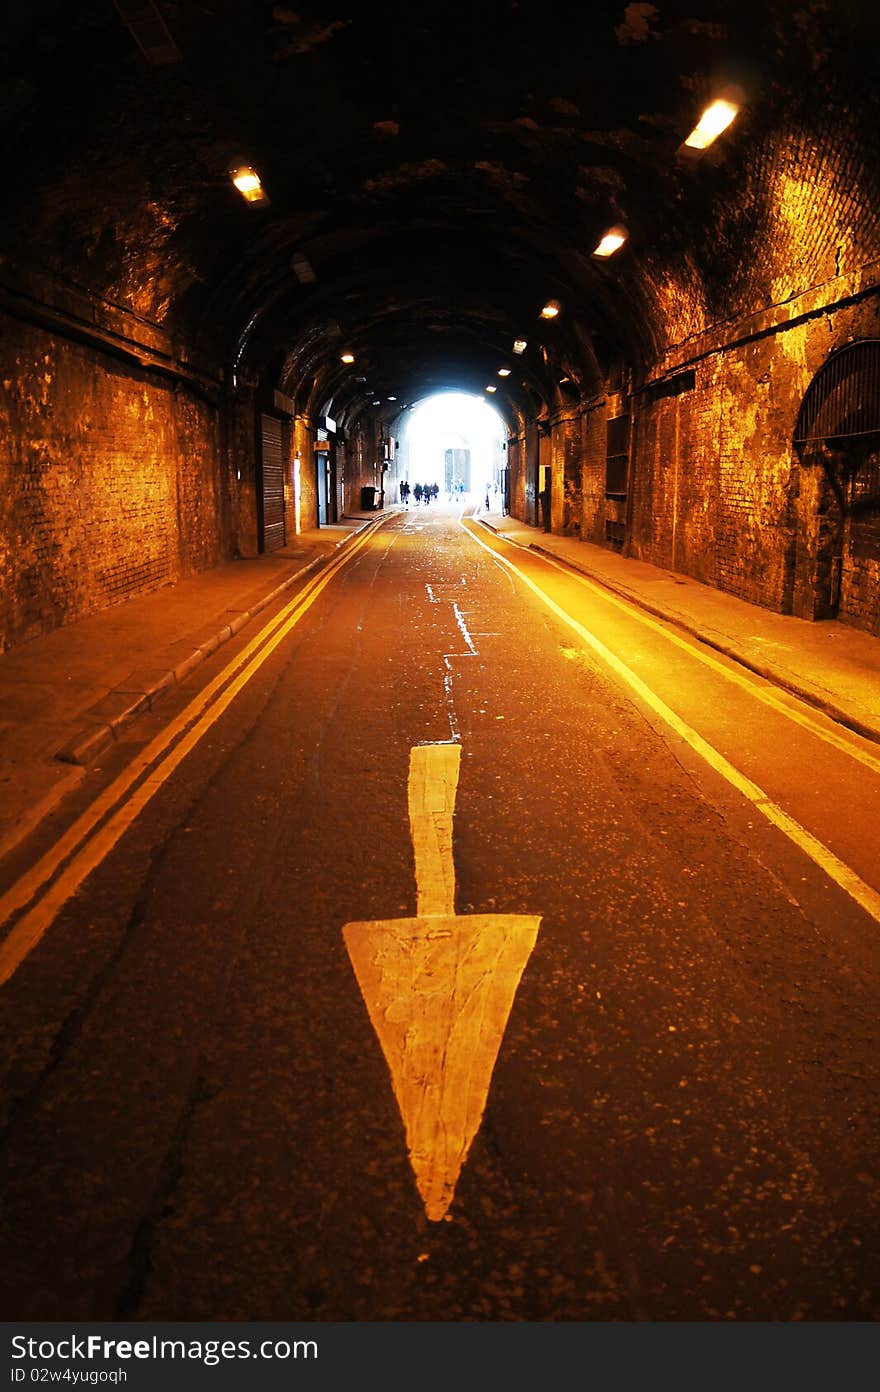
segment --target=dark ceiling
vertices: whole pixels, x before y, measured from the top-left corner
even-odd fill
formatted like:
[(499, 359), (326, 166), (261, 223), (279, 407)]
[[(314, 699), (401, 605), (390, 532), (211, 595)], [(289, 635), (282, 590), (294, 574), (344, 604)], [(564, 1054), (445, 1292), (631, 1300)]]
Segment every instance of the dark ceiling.
[[(250, 3), (246, 0), (43, 0), (10, 6), (3, 105), (7, 149), (24, 154), (6, 237), (7, 255), (39, 263), (215, 352), (240, 380), (266, 376), (310, 407), (350, 419), (377, 398), (411, 401), (446, 384), (481, 391), (505, 362), (514, 369), (496, 398), (510, 416), (545, 409), (567, 391), (560, 377), (588, 392), (618, 357), (637, 371), (657, 347), (643, 285), (660, 263), (687, 252), (702, 274), (718, 251), (713, 210), (734, 195), (743, 148), (796, 107), (814, 111), (833, 98), (834, 76), (823, 65), (823, 34), (844, 32), (855, 59), (876, 6), (853, 3), (625, 3), (596, 0), (582, 10), (515, 0), (427, 7), (414, 4)], [(682, 159), (679, 149), (707, 98), (732, 82), (742, 89), (747, 105), (731, 132), (701, 158)], [(249, 206), (231, 185), (228, 169), (241, 161), (258, 169), (270, 202)], [(603, 230), (617, 222), (630, 229), (628, 244), (607, 263), (591, 254)], [(548, 296), (563, 305), (556, 322), (538, 319)], [(530, 343), (521, 360), (510, 355), (518, 335)], [(344, 348), (357, 355), (351, 368), (339, 362)]]

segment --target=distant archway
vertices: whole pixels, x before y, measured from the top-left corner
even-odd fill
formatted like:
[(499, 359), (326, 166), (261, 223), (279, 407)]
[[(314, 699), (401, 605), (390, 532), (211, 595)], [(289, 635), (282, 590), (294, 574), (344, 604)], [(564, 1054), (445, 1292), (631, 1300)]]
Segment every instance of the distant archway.
[(499, 413), (482, 397), (462, 392), (449, 391), (436, 394), (415, 405), (407, 412), (400, 434), (400, 457), (398, 473), (412, 484), (437, 485), (447, 501), (466, 500), (488, 494), (496, 498), (502, 486), (502, 472), (506, 459), (504, 451), (507, 429)]

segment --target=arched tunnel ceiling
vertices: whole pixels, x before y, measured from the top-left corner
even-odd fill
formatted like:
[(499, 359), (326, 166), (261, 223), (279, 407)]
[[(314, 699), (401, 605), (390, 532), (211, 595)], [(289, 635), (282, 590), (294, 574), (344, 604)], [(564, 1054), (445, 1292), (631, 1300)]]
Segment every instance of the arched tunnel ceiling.
[[(670, 256), (712, 254), (714, 204), (735, 195), (736, 147), (796, 101), (819, 112), (833, 85), (823, 72), (822, 34), (845, 30), (857, 67), (860, 29), (871, 5), (826, 3), (596, 2), (573, 16), (529, 0), (429, 7), (396, 4), (250, 3), (246, 0), (46, 0), (10, 6), (4, 101), (7, 150), (25, 150), (6, 245), (12, 258), (34, 259), (136, 313), (214, 346), (229, 370), (252, 380), (267, 374), (310, 410), (330, 402), (349, 417), (390, 393), (410, 402), (443, 385), (482, 390), (505, 361), (513, 368), (495, 399), (511, 415), (548, 406), (565, 376), (589, 392), (614, 355), (637, 367), (655, 347), (644, 288), (649, 265)], [(743, 89), (747, 104), (733, 135), (698, 161), (682, 161), (679, 149), (706, 99), (733, 81)], [(243, 161), (259, 170), (270, 202), (248, 206), (231, 185), (229, 168)], [(631, 230), (628, 245), (608, 263), (591, 255), (601, 233), (616, 222)], [(548, 296), (563, 304), (559, 320), (544, 324), (537, 313)], [(521, 360), (510, 357), (517, 336), (530, 342)], [(349, 370), (338, 362), (343, 348), (357, 356)]]

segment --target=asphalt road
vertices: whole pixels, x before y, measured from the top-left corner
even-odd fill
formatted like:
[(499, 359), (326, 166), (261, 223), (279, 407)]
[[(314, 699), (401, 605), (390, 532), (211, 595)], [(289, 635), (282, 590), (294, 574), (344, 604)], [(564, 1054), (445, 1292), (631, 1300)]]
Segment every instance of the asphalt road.
[[(119, 801), (131, 824), (88, 850), (78, 889), (46, 921), (4, 985), (0, 1241), (4, 1318), (187, 1320), (875, 1320), (880, 1314), (880, 1186), (877, 1043), (880, 768), (874, 748), (546, 560), (519, 552), (439, 508), (391, 518), (349, 558), (204, 731), (181, 710), (159, 708), (82, 791), (79, 812), (177, 717), (192, 746), (172, 769), (158, 759)], [(414, 997), (383, 999), (371, 1013), (342, 929), (356, 920), (413, 920), (422, 886), (410, 818), (412, 749), (460, 749), (454, 800), (455, 915), (493, 915), (479, 940), (513, 916), (540, 916), (536, 939), (513, 970), (506, 1007), (496, 1003), (491, 967), (423, 965)], [(416, 1122), (403, 1114), (377, 1025), (419, 1045), (421, 1100), (454, 1108), (465, 1086), (477, 1113), (442, 1216), (429, 1215), (409, 1151)], [(220, 692), (252, 633), (199, 673)], [(470, 1028), (498, 1033), (486, 1065)], [(436, 1144), (450, 1145), (443, 1114)]]

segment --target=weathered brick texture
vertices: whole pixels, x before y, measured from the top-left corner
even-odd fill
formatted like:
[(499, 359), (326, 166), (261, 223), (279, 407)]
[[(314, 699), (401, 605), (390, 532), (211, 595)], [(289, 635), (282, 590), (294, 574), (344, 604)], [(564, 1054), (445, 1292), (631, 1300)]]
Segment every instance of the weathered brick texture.
[(3, 386), (0, 422), (4, 446), (0, 467), (0, 584), (4, 597), (0, 643), (5, 648), (86, 614), (218, 563), (231, 553), (230, 511), (217, 411), (182, 390), (106, 358), (90, 348), (59, 340), (41, 329), (9, 321), (0, 339), (0, 374)]
[(811, 618), (828, 614), (822, 595), (830, 580), (822, 571), (835, 548), (843, 559), (839, 618), (880, 633), (880, 559), (867, 539), (871, 531), (870, 513), (856, 526), (840, 516), (833, 493), (821, 480), (821, 466), (802, 467), (792, 446), (796, 418), (807, 386), (833, 350), (855, 338), (876, 336), (880, 330), (878, 304), (872, 300), (848, 305), (742, 345), (719, 349), (696, 366), (693, 390), (657, 401), (637, 400), (638, 424), (629, 546), (633, 555), (686, 573), (757, 604)]
[(606, 540), (605, 457), (606, 402), (604, 398), (589, 404), (583, 419), (583, 456), (581, 472), (581, 539), (596, 544), (604, 544)]
[(583, 451), (583, 427), (580, 412), (575, 412), (554, 420), (551, 433), (552, 470), (555, 488), (554, 505), (554, 529), (565, 535), (580, 536), (582, 516), (582, 489), (581, 462)]
[[(823, 67), (823, 45), (806, 41), (805, 56), (813, 55), (803, 90), (766, 93), (760, 115), (747, 116), (725, 151), (681, 172), (682, 205), (691, 215), (667, 235), (643, 242), (618, 272), (631, 305), (643, 307), (639, 333), (645, 355), (641, 363), (610, 355), (604, 393), (583, 401), (580, 443), (557, 422), (553, 435), (554, 528), (685, 573), (757, 604), (812, 619), (838, 613), (842, 620), (880, 634), (880, 516), (869, 488), (856, 509), (841, 504), (821, 465), (801, 465), (792, 444), (797, 414), (810, 381), (832, 353), (853, 340), (880, 337), (880, 153), (866, 122), (866, 102), (876, 108), (876, 93), (825, 90), (833, 78)], [(608, 419), (629, 409), (633, 412), (627, 499), (611, 496), (606, 486), (605, 435)], [(520, 478), (513, 477), (514, 512), (527, 518)], [(630, 370), (636, 385), (631, 395), (617, 390)]]
[(350, 514), (361, 510), (361, 488), (372, 487), (381, 491), (384, 485), (386, 505), (398, 501), (398, 483), (402, 475), (394, 463), (384, 474), (380, 466), (380, 449), (378, 425), (374, 420), (368, 424), (358, 423), (351, 432), (345, 444), (344, 457), (344, 483), (343, 492), (344, 512)]
[[(299, 530), (304, 531), (317, 526), (318, 505), (317, 500), (317, 460), (313, 445), (314, 431), (309, 421), (300, 416), (294, 419), (293, 434), (293, 453), (291, 461), (291, 484), (295, 500), (296, 478), (298, 473), (299, 512)], [(295, 529), (293, 525), (287, 530), (290, 537)]]

